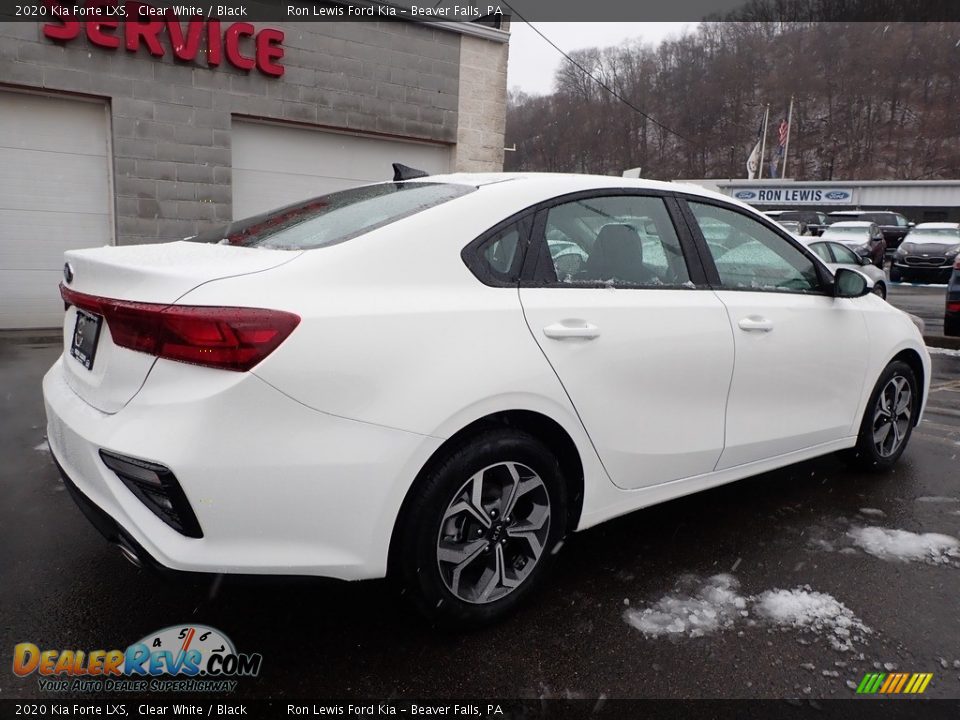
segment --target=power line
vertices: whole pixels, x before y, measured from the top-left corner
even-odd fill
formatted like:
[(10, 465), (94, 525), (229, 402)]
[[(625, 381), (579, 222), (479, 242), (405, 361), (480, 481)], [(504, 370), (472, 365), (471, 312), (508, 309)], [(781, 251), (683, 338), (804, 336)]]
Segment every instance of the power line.
[(657, 120), (634, 104), (593, 74), (559, 47), (534, 25), (528, 21), (507, 2), (502, 3), (510, 8), (514, 15), (524, 22), (545, 41), (585, 75), (615, 98), (661, 129), (681, 139), (699, 149), (703, 149), (703, 146)]

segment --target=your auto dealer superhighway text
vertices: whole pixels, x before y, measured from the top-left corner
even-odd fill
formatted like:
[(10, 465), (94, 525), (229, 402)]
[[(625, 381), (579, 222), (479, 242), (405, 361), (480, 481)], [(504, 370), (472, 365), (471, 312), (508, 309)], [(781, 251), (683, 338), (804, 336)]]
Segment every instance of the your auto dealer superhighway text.
[(357, 716), (392, 715), (431, 716), (447, 716), (458, 717), (469, 716), (480, 717), (485, 708), (484, 716), (495, 716), (504, 714), (499, 705), (489, 704), (485, 706), (456, 704), (442, 705), (424, 705), (412, 704), (407, 707), (397, 707), (390, 704), (348, 705), (325, 705), (317, 704), (307, 705), (287, 704), (287, 715), (334, 715)]

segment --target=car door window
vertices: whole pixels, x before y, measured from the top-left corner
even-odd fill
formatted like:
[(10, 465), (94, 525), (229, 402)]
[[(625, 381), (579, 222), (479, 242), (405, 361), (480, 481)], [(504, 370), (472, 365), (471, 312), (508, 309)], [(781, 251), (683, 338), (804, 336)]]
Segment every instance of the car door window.
[(860, 265), (859, 256), (847, 247), (838, 243), (830, 243), (830, 248), (837, 264), (849, 264)]
[(833, 258), (830, 253), (830, 250), (827, 243), (814, 243), (809, 246), (811, 250), (822, 260), (826, 263), (830, 263), (834, 262)]
[(543, 235), (551, 261), (546, 273), (546, 282), (567, 285), (596, 286), (600, 284), (626, 288), (691, 285), (687, 267), (674, 227), (662, 198), (626, 195), (583, 198), (551, 207), (546, 213)]
[(689, 206), (703, 234), (717, 269), (723, 288), (806, 293), (820, 291), (820, 281), (813, 261), (782, 236), (754, 219), (740, 212), (708, 204), (689, 202)]

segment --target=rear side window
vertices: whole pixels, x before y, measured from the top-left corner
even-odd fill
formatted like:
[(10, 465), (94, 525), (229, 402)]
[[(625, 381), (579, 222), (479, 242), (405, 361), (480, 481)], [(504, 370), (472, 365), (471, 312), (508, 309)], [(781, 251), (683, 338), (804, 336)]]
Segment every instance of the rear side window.
[(407, 182), (371, 185), (348, 189), (294, 204), (256, 216), (237, 221), (194, 237), (192, 241), (287, 250), (307, 250), (340, 243), (467, 194), (475, 190), (472, 186), (446, 183)]
[(688, 270), (677, 235), (663, 200), (658, 197), (618, 195), (585, 198), (554, 206), (547, 211), (543, 236), (551, 262), (544, 279), (549, 284), (592, 286), (603, 285), (626, 288), (691, 285)]

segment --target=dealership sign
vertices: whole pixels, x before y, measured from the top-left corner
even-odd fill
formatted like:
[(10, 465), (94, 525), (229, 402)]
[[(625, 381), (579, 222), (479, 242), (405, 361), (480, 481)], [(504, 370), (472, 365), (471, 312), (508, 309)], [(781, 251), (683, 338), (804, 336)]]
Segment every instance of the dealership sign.
[(844, 204), (849, 204), (853, 202), (853, 188), (817, 187), (787, 188), (728, 188), (727, 192), (735, 198), (748, 203), (759, 204), (793, 204), (797, 205), (812, 204), (823, 204), (827, 205)]
[[(185, 28), (171, 8), (160, 8), (135, 1), (112, 3), (91, 0), (85, 5), (67, 6), (51, 3), (45, 6), (55, 21), (43, 25), (45, 37), (62, 42), (74, 41), (83, 31), (91, 44), (112, 50), (124, 47), (127, 52), (136, 53), (143, 48), (153, 56), (162, 58), (166, 51), (160, 37), (166, 36), (175, 59), (186, 62), (197, 62), (201, 55), (209, 67), (219, 66), (223, 59), (235, 67), (248, 71), (255, 68), (268, 76), (281, 77), (285, 68), (279, 62), (283, 57), (284, 31), (271, 28), (257, 29), (248, 22), (221, 23), (218, 19), (190, 19)], [(223, 6), (220, 11), (225, 15), (240, 12), (235, 8)], [(186, 11), (193, 11), (199, 8), (181, 8)], [(241, 44), (249, 46), (245, 52)]]

